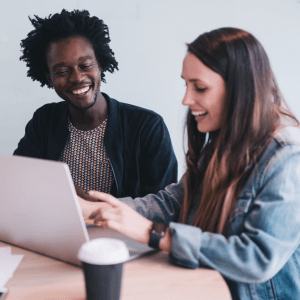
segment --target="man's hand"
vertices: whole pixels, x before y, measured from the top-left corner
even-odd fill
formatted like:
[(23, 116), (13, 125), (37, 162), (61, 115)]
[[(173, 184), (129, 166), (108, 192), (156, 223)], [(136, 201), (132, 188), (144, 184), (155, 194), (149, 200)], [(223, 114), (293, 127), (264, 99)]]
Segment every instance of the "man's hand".
[(102, 207), (112, 207), (108, 204), (103, 202), (95, 202), (95, 200), (93, 200), (93, 202), (85, 200), (78, 196), (78, 199), (84, 220), (88, 220), (91, 213), (98, 209)]
[(149, 244), (150, 234), (150, 230), (152, 226), (152, 222), (141, 215), (133, 209), (127, 205), (123, 203), (116, 198), (109, 194), (94, 191), (90, 191), (89, 195), (96, 200), (99, 199), (103, 201), (103, 203), (99, 202), (95, 204), (106, 204), (106, 206), (102, 206), (95, 210), (89, 217), (89, 219), (93, 219), (95, 224), (102, 221), (102, 226), (113, 229), (141, 243)]
[(95, 200), (95, 198), (93, 198), (80, 187), (75, 184), (74, 184), (77, 196), (78, 196), (83, 199), (89, 201), (93, 201), (93, 202), (98, 200)]

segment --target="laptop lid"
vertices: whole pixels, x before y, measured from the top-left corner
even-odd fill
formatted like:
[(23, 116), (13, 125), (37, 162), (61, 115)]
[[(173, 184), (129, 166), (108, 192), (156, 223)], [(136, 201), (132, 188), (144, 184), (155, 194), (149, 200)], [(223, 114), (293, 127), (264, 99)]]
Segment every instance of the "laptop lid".
[(92, 238), (105, 237), (117, 238), (124, 240), (130, 251), (131, 259), (139, 256), (154, 249), (129, 239), (115, 231), (92, 226), (88, 232), (80, 208), (70, 172), (67, 164), (61, 162), (17, 156), (0, 155), (0, 240), (21, 247), (73, 264), (79, 265), (77, 254), (80, 247), (83, 243), (89, 240), (89, 232)]
[(77, 199), (75, 190), (68, 167), (65, 163), (18, 156), (12, 156), (0, 155), (0, 196), (1, 200), (0, 215), (0, 240), (9, 243), (74, 264), (78, 264), (77, 253), (82, 243), (87, 242), (89, 238)]

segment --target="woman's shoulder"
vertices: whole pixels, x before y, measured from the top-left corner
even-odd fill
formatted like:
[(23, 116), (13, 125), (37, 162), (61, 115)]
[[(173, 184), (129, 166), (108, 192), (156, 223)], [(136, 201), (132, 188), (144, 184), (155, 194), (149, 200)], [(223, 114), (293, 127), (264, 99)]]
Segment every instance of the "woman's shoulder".
[(274, 135), (270, 143), (262, 157), (262, 160), (269, 160), (272, 158), (273, 160), (277, 158), (278, 159), (284, 156), (288, 156), (300, 152), (300, 128), (295, 126), (285, 126), (277, 131)]
[(267, 178), (281, 169), (290, 164), (294, 164), (294, 168), (300, 168), (300, 127), (287, 126), (277, 131), (265, 152), (258, 163), (257, 169), (259, 174), (260, 182), (264, 181)]
[(300, 146), (300, 127), (296, 126), (286, 126), (278, 130), (274, 136), (274, 140), (277, 142), (280, 147), (281, 148), (290, 145), (290, 146), (294, 145), (296, 148)]

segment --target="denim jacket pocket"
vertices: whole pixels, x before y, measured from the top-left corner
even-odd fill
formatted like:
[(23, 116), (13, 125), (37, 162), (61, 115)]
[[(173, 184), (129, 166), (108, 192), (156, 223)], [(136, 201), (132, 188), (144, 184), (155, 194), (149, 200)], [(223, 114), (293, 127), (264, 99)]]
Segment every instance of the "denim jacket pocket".
[(238, 199), (237, 204), (233, 212), (232, 213), (230, 218), (228, 222), (228, 230), (227, 234), (230, 235), (235, 235), (240, 233), (243, 227), (244, 220), (248, 212), (252, 202), (253, 196), (251, 192), (249, 191), (244, 191), (240, 196)]

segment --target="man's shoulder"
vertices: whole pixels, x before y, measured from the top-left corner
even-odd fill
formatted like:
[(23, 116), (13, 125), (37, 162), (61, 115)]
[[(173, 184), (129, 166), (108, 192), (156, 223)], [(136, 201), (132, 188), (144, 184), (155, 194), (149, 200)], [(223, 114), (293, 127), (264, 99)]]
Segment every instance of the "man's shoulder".
[(143, 118), (147, 119), (145, 121), (149, 119), (149, 118), (159, 120), (163, 120), (163, 118), (157, 113), (149, 109), (138, 106), (120, 101), (113, 98), (104, 93), (102, 93), (108, 102), (110, 111), (109, 115), (114, 118), (117, 116), (121, 115), (125, 118), (129, 117), (130, 118)]
[(49, 103), (44, 105), (40, 107), (34, 112), (32, 120), (38, 124), (40, 125), (44, 124), (46, 126), (50, 126), (50, 124), (61, 124), (59, 125), (65, 124), (67, 119), (68, 113), (68, 104), (64, 101), (60, 102)]
[(118, 102), (119, 104), (120, 112), (123, 114), (127, 114), (129, 117), (134, 118), (143, 118), (145, 122), (146, 121), (153, 120), (159, 121), (164, 119), (159, 115), (159, 114), (152, 110), (138, 106), (122, 102)]
[(44, 104), (43, 106), (39, 107), (36, 111), (36, 113), (44, 113), (53, 112), (57, 111), (57, 112), (66, 110), (68, 107), (67, 103), (64, 101), (60, 101), (62, 102), (56, 102)]

